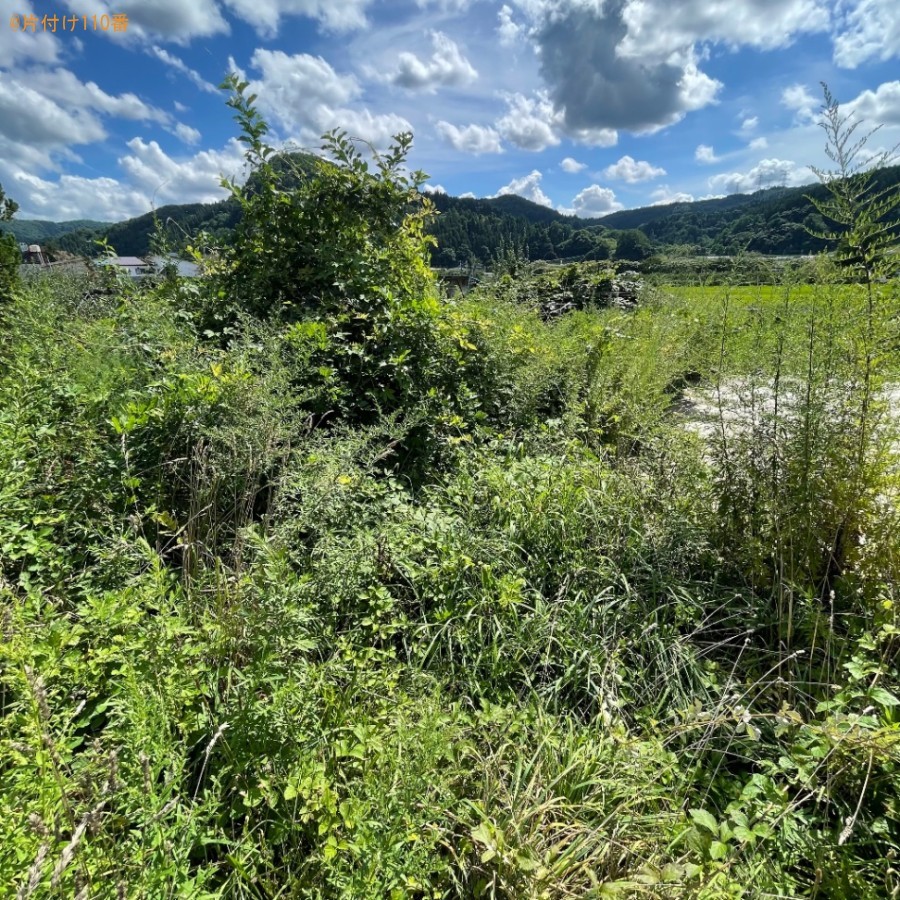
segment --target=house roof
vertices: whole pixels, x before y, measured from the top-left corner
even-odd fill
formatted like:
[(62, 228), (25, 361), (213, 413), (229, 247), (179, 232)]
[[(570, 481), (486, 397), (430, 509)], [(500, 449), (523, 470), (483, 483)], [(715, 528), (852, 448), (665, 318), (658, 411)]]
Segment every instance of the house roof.
[(148, 262), (152, 263), (157, 270), (162, 270), (165, 265), (169, 264), (175, 266), (177, 274), (182, 277), (197, 277), (200, 273), (200, 267), (195, 263), (191, 261), (183, 260), (173, 256), (168, 257), (156, 256), (152, 256), (148, 258)]
[(122, 256), (120, 257), (111, 257), (102, 259), (98, 261), (98, 265), (115, 265), (127, 268), (142, 267), (140, 268), (148, 267), (148, 263), (139, 258), (131, 256)]

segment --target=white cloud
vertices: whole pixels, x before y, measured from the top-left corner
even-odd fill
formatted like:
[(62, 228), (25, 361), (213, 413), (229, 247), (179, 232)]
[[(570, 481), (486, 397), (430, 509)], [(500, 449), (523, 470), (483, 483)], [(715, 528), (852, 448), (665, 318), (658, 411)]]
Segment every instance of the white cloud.
[(869, 90), (864, 91), (854, 99), (841, 106), (842, 113), (853, 116), (870, 127), (881, 125), (891, 126), (900, 125), (900, 81), (882, 83), (875, 91)]
[(0, 18), (0, 58), (5, 66), (11, 66), (20, 62), (51, 63), (56, 62), (59, 56), (60, 42), (52, 33), (45, 33), (39, 30), (34, 32), (17, 30), (12, 27), (12, 19), (17, 16), (20, 23), (25, 16), (35, 15), (35, 9), (29, 1), (15, 3), (15, 7), (4, 12)]
[(781, 98), (781, 104), (790, 110), (794, 112), (795, 121), (799, 124), (808, 124), (815, 121), (818, 116), (818, 109), (821, 103), (812, 96), (806, 86), (798, 83), (784, 89)]
[(220, 183), (221, 176), (233, 177), (240, 183), (245, 173), (242, 145), (234, 138), (220, 150), (205, 150), (183, 159), (177, 159), (164, 152), (157, 142), (134, 138), (127, 143), (128, 152), (117, 160), (126, 178), (87, 178), (63, 174), (54, 180), (37, 177), (27, 164), (16, 166), (4, 153), (0, 162), (0, 178), (12, 196), (20, 202), (23, 216), (59, 221), (76, 218), (90, 218), (107, 221), (118, 221), (146, 213), (153, 207), (171, 203), (213, 202), (228, 195)]
[[(369, 142), (378, 147), (385, 147), (396, 133), (413, 130), (407, 120), (395, 114), (373, 114), (368, 109), (347, 105), (358, 99), (363, 90), (354, 76), (338, 74), (323, 58), (305, 54), (289, 55), (279, 50), (259, 49), (255, 51), (251, 59), (251, 65), (261, 73), (261, 77), (251, 81), (249, 91), (257, 94), (260, 111), (288, 131), (289, 136), (306, 145), (315, 143), (323, 133), (337, 127), (344, 129), (352, 136)], [(232, 68), (237, 69), (231, 59)]]
[(472, 124), (463, 128), (459, 128), (446, 121), (438, 121), (435, 126), (438, 134), (456, 150), (477, 155), (488, 153), (503, 153), (499, 132), (488, 126), (483, 126)]
[(416, 0), (416, 5), (424, 10), (432, 6), (438, 6), (442, 11), (459, 12), (463, 12), (470, 6), (473, 0)]
[(768, 148), (768, 142), (767, 137), (761, 136), (754, 139), (749, 143), (748, 147), (753, 150), (760, 150)]
[(665, 168), (657, 167), (646, 161), (636, 161), (630, 155), (625, 155), (616, 163), (609, 166), (603, 171), (603, 176), (610, 179), (622, 180), (628, 183), (636, 183), (656, 178), (666, 174)]
[(559, 211), (585, 218), (596, 218), (623, 209), (623, 205), (616, 198), (614, 191), (608, 188), (603, 188), (595, 183), (577, 194), (572, 201), (572, 207)]
[[(148, 37), (154, 35), (186, 44), (191, 38), (206, 37), (229, 32), (228, 24), (214, 0), (141, 0), (93, 0), (90, 14), (125, 14), (128, 18), (125, 37), (134, 36)], [(85, 15), (88, 11), (79, 0), (63, 0), (70, 11), (79, 16)], [(120, 40), (124, 35), (117, 33), (115, 37)]]
[(460, 195), (459, 194), (459, 199), (476, 199), (476, 195), (471, 192), (466, 192)]
[(873, 58), (881, 61), (900, 56), (900, 7), (895, 0), (856, 0), (834, 37), (834, 60), (838, 65), (852, 69)]
[(685, 192), (673, 192), (667, 184), (651, 192), (652, 201), (651, 206), (658, 206), (686, 202), (692, 202), (694, 199), (693, 195)]
[(13, 186), (22, 208), (20, 214), (24, 217), (61, 221), (82, 218), (88, 218), (103, 221), (117, 221), (146, 213), (151, 207), (150, 198), (142, 192), (111, 178), (99, 178), (91, 179), (63, 174), (56, 182), (42, 179), (29, 172), (20, 171), (14, 174), (7, 187)]
[[(539, 53), (541, 71), (555, 109), (562, 115), (563, 130), (569, 137), (599, 129), (649, 133), (677, 122), (688, 113), (714, 103), (723, 85), (700, 68), (715, 44), (731, 49), (749, 46), (761, 51), (787, 47), (802, 35), (825, 32), (831, 28), (833, 0), (663, 0), (509, 0), (529, 19), (529, 34)], [(884, 5), (891, 0), (863, 0)]]
[(521, 149), (538, 152), (560, 143), (560, 139), (556, 133), (558, 118), (548, 97), (542, 93), (531, 99), (518, 93), (506, 97), (508, 112), (496, 122), (497, 129), (504, 138)]
[(477, 79), (478, 73), (471, 64), (463, 55), (455, 42), (442, 32), (435, 31), (430, 34), (434, 51), (430, 59), (424, 62), (414, 54), (407, 52), (399, 53), (397, 69), (389, 75), (387, 80), (396, 85), (411, 90), (422, 90), (433, 93), (438, 87), (458, 86), (470, 83)]
[(4, 158), (42, 168), (52, 168), (52, 154), (72, 155), (70, 147), (105, 140), (107, 133), (101, 117), (110, 116), (137, 121), (151, 121), (168, 127), (172, 120), (169, 114), (146, 103), (133, 94), (110, 95), (91, 82), (83, 83), (71, 72), (62, 68), (50, 70), (37, 69), (21, 75), (5, 74), (0, 79), (0, 149)]
[(543, 191), (540, 185), (542, 178), (541, 171), (533, 170), (529, 175), (516, 179), (512, 179), (510, 183), (499, 189), (495, 197), (510, 195), (518, 195), (543, 206), (552, 207), (552, 201)]
[(104, 139), (106, 135), (105, 129), (97, 116), (82, 107), (68, 109), (30, 87), (28, 83), (4, 76), (0, 81), (0, 137), (6, 138), (10, 147), (21, 146), (25, 148), (49, 151), (58, 150), (70, 145), (86, 144)]
[(715, 154), (714, 148), (710, 145), (701, 144), (697, 146), (695, 153), (695, 160), (704, 164), (713, 164), (720, 161), (718, 157)]
[(424, 184), (421, 189), (423, 193), (430, 194), (447, 194), (447, 192), (443, 185), (437, 184), (433, 185), (429, 184)]
[(577, 143), (592, 147), (610, 147), (615, 146), (618, 142), (618, 133), (615, 129), (599, 128), (573, 128), (566, 125), (565, 130), (567, 136)]
[(739, 130), (740, 134), (746, 137), (753, 133), (758, 126), (759, 120), (757, 116), (752, 116), (744, 119), (741, 124)]
[(167, 155), (155, 140), (147, 142), (140, 138), (134, 138), (126, 143), (131, 152), (118, 160), (121, 167), (144, 192), (152, 196), (156, 203), (176, 202), (183, 203), (213, 202), (225, 196), (227, 192), (221, 186), (221, 177), (239, 176), (242, 172), (244, 162), (242, 145), (233, 138), (222, 151), (204, 150), (186, 160), (178, 161)]
[(175, 135), (185, 143), (191, 145), (197, 144), (200, 140), (202, 136), (200, 132), (196, 129), (183, 123), (177, 123), (173, 130)]
[(151, 121), (163, 124), (168, 123), (170, 118), (169, 114), (144, 102), (133, 93), (114, 95), (107, 94), (94, 82), (82, 83), (70, 70), (59, 69), (30, 71), (21, 77), (30, 88), (70, 109), (79, 109), (90, 110), (115, 117), (138, 121)]
[(519, 40), (523, 32), (523, 28), (513, 20), (513, 10), (507, 5), (503, 5), (498, 13), (499, 24), (497, 30), (501, 45), (506, 46), (512, 46)]
[[(149, 52), (163, 63), (184, 75), (201, 90), (209, 93), (216, 94), (220, 93), (218, 88), (210, 82), (206, 81), (198, 72), (188, 66), (179, 58), (154, 44), (150, 49)], [(176, 100), (176, 109), (178, 105)]]
[(225, 5), (236, 15), (254, 27), (259, 34), (268, 38), (275, 37), (278, 33), (281, 17), (293, 15), (304, 16), (315, 19), (328, 29), (335, 31), (345, 31), (362, 28), (367, 24), (366, 10), (371, 4), (373, 0), (224, 0)]
[(566, 157), (561, 161), (560, 166), (564, 171), (570, 174), (575, 174), (587, 168), (587, 164), (579, 162), (571, 157)]
[(749, 193), (772, 186), (796, 186), (809, 183), (811, 178), (808, 168), (798, 166), (792, 161), (776, 159), (764, 159), (746, 173), (733, 172), (714, 175), (708, 181), (709, 188), (716, 193)]
[(623, 20), (627, 26), (627, 34), (621, 44), (621, 53), (637, 58), (662, 60), (697, 43), (721, 43), (731, 47), (748, 46), (763, 50), (770, 50), (789, 46), (799, 34), (822, 32), (829, 28), (831, 20), (828, 0), (680, 0), (676, 3), (666, 0), (643, 0), (624, 4)]

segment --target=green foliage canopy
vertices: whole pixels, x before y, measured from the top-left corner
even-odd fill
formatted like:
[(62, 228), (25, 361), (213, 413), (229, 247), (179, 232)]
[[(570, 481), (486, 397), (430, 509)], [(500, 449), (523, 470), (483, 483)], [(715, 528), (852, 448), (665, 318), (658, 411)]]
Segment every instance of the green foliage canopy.
[[(19, 267), (21, 260), (21, 255), (16, 241), (12, 234), (2, 233), (0, 237), (0, 301), (8, 300), (19, 283)], [(10, 221), (18, 209), (18, 204), (6, 195), (1, 184), (0, 187), (0, 221)]]

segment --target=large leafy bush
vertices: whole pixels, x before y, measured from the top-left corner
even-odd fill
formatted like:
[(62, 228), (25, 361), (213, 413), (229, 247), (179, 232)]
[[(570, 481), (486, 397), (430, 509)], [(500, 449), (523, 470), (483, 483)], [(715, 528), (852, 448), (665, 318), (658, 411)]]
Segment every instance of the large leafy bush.
[(399, 134), (385, 154), (372, 150), (368, 161), (355, 141), (339, 130), (324, 136), (322, 149), (328, 159), (278, 153), (264, 141), (269, 129), (254, 105), (255, 96), (246, 93), (248, 84), (231, 77), (224, 83), (232, 92), (229, 103), (241, 128), (251, 175), (244, 186), (226, 183), (242, 209), (242, 219), (216, 279), (205, 325), (222, 331), (241, 314), (284, 324), (288, 353), (294, 357), (298, 378), (311, 388), (313, 413), (365, 421), (382, 412), (413, 407), (424, 397), (435, 399), (442, 376), (436, 285), (428, 263), (429, 243), (423, 227), (434, 210), (419, 189), (426, 176), (405, 167), (413, 135)]

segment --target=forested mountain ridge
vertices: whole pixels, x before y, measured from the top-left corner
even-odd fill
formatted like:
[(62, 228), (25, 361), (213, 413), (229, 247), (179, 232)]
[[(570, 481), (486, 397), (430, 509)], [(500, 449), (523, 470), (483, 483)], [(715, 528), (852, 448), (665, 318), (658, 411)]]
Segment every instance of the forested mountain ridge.
[[(431, 256), (434, 266), (486, 265), (510, 251), (531, 260), (633, 258), (676, 244), (698, 254), (727, 255), (743, 252), (784, 255), (812, 253), (823, 249), (824, 243), (809, 232), (824, 231), (826, 225), (807, 197), (823, 199), (827, 191), (819, 184), (794, 188), (772, 187), (749, 194), (623, 210), (595, 220), (569, 216), (515, 195), (479, 199), (454, 197), (440, 192), (429, 196), (438, 213), (428, 228), (438, 242)], [(73, 253), (94, 255), (97, 239), (105, 239), (120, 255), (148, 254), (156, 220), (162, 224), (174, 246), (182, 246), (201, 230), (226, 243), (240, 216), (239, 205), (230, 198), (210, 204), (168, 205), (145, 215), (112, 225), (93, 222), (59, 223), (16, 220), (5, 225), (20, 241), (41, 243)], [(880, 170), (874, 180), (880, 190), (900, 183), (900, 165)], [(297, 176), (304, 177), (312, 171), (314, 158), (304, 153), (287, 156)], [(627, 255), (622, 253), (622, 232), (629, 232)]]
[(34, 243), (43, 244), (50, 242), (59, 245), (61, 239), (66, 235), (73, 232), (97, 232), (110, 227), (113, 223), (84, 219), (56, 222), (45, 220), (30, 220), (16, 219), (12, 221), (0, 222), (0, 233), (7, 232), (12, 233), (17, 241), (30, 244)]

